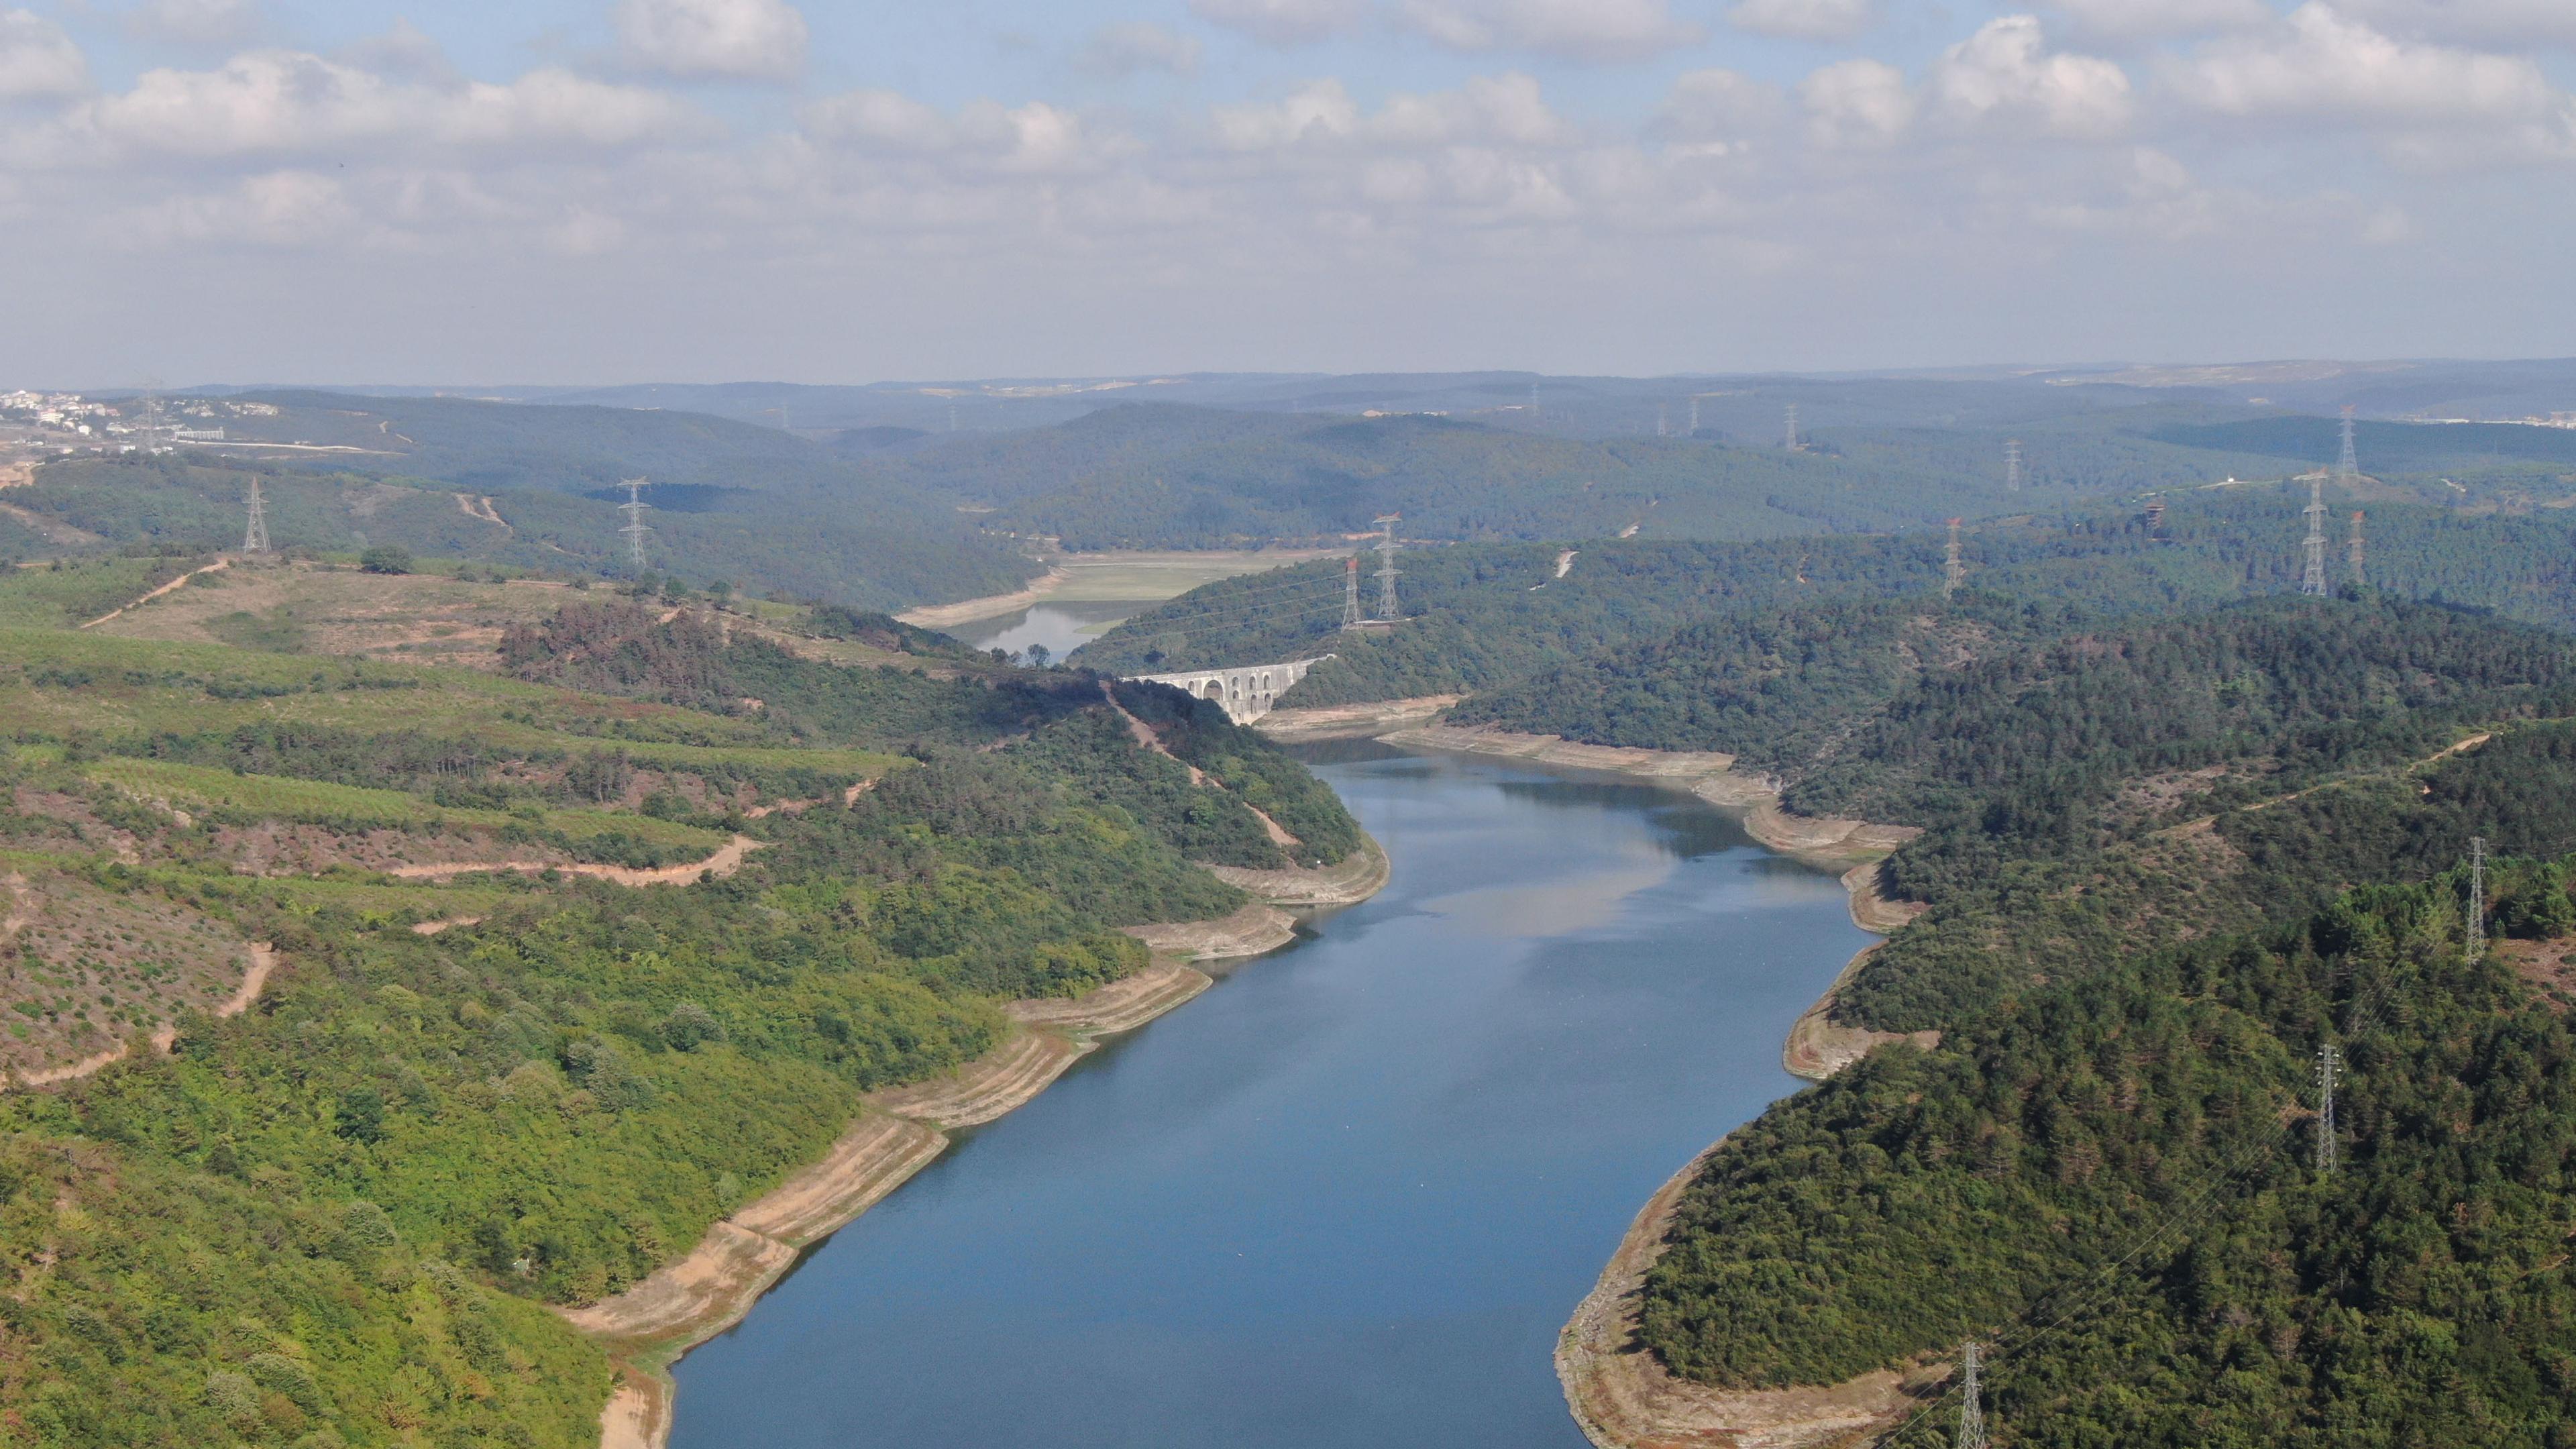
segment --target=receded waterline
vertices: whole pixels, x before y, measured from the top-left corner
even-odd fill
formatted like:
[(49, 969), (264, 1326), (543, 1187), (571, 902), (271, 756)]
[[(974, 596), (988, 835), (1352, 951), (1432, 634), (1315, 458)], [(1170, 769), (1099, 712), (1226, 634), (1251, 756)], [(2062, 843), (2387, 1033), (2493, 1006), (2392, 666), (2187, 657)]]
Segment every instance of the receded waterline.
[(1688, 797), (1633, 783), (1496, 762), (1369, 750), (1319, 752), (1315, 765), (1390, 852), (1395, 876), (1375, 900), (1320, 919), (1297, 945), (1239, 968), (1195, 1002), (1088, 1059), (1030, 1105), (979, 1131), (813, 1254), (735, 1329), (682, 1361), (673, 1449), (829, 1446), (1528, 1446), (1581, 1449), (1549, 1361), (1556, 1334), (1645, 1199), (1693, 1153), (1799, 1085), (1778, 1064), (1785, 1032), (1868, 937), (1851, 924), (1836, 881), (1755, 846), (1726, 816)]

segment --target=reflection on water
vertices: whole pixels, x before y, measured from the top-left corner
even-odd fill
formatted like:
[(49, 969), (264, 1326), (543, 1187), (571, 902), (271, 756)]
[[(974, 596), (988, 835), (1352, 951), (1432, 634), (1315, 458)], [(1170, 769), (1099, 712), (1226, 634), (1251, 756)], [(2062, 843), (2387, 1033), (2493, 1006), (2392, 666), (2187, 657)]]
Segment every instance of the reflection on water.
[(979, 649), (1001, 648), (1018, 654), (1033, 645), (1042, 645), (1059, 660), (1116, 623), (1153, 606), (1152, 601), (1111, 601), (1107, 602), (1043, 602), (1020, 612), (962, 625), (950, 632)]
[(818, 1251), (740, 1326), (682, 1362), (673, 1449), (1438, 1449), (1582, 1449), (1550, 1366), (1557, 1332), (1646, 1198), (1691, 1155), (1795, 1086), (1777, 1057), (1786, 1030), (1866, 938), (1830, 876), (1778, 864), (1715, 812), (1673, 794), (1475, 759), (1338, 748), (1304, 751), (1389, 851), (1395, 878), (1376, 900), (1318, 919), (1308, 940), (1238, 969), (1175, 1014), (1092, 1056), (1031, 1104), (977, 1132)]

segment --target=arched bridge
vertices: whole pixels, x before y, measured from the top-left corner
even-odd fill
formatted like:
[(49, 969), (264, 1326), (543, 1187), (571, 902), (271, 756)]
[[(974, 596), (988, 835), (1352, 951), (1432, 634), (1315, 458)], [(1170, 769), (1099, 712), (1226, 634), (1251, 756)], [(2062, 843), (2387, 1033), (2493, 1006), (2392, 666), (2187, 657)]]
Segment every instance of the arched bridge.
[(1329, 654), (1287, 662), (1126, 677), (1133, 680), (1177, 687), (1199, 698), (1219, 702), (1234, 723), (1249, 724), (1270, 712), (1278, 696), (1304, 677), (1314, 665), (1336, 656)]

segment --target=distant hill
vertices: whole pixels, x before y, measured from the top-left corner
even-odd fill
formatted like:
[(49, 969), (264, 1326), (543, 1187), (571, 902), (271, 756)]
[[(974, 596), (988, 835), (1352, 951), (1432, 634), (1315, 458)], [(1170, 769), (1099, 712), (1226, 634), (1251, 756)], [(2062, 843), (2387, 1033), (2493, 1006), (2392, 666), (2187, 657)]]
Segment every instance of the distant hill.
[(261, 479), (277, 546), (350, 552), (373, 542), (526, 570), (621, 575), (629, 570), (621, 527), (622, 479), (648, 478), (649, 567), (700, 584), (721, 580), (767, 593), (884, 610), (1010, 592), (1041, 570), (1012, 541), (985, 533), (931, 482), (861, 464), (803, 436), (702, 414), (600, 407), (553, 407), (453, 398), (358, 397), (316, 392), (273, 392), (235, 399), (276, 406), (276, 416), (224, 416), (227, 445), (158, 458), (140, 454), (72, 458), (45, 465), (35, 486), (11, 490), (9, 515), (0, 516), (0, 552), (21, 555), (138, 544), (214, 549), (238, 544), (248, 482)]
[(990, 509), (988, 528), (1060, 538), (1072, 548), (1231, 546), (1252, 542), (1328, 540), (1368, 530), (1379, 514), (1401, 513), (1407, 536), (1452, 541), (1615, 537), (1748, 539), (1827, 531), (1890, 531), (1958, 515), (1986, 516), (2087, 494), (2124, 493), (2281, 471), (2275, 458), (2163, 443), (2134, 426), (2203, 417), (2192, 411), (2100, 412), (2062, 393), (2025, 396), (2011, 427), (2024, 437), (2027, 489), (2006, 488), (2004, 432), (1935, 427), (1817, 429), (1799, 453), (1769, 441), (1733, 440), (1709, 422), (1689, 438), (1675, 431), (1688, 419), (1665, 405), (1666, 436), (1565, 436), (1518, 416), (1287, 414), (1126, 403), (1053, 427), (934, 443), (888, 469), (925, 489), (963, 495)]

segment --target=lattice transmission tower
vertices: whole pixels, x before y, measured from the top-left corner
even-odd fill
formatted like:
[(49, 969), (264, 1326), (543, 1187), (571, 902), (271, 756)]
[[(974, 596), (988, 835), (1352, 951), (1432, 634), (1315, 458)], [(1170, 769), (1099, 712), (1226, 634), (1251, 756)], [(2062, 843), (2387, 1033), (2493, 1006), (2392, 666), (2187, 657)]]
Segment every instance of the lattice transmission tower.
[(2315, 1160), (2319, 1173), (2330, 1175), (2337, 1166), (2337, 1136), (2335, 1090), (2341, 1064), (2338, 1048), (2329, 1042), (2319, 1050), (2319, 1107), (2316, 1125)]
[(2305, 562), (2301, 591), (2304, 595), (2323, 596), (2328, 592), (2325, 573), (2323, 520), (2326, 511), (2322, 496), (2324, 481), (2322, 477), (2313, 478), (2311, 501), (2304, 511), (2308, 518), (2309, 525), (2305, 543)]
[(2464, 947), (2468, 960), (2475, 961), (2484, 955), (2487, 943), (2486, 904), (2484, 882), (2488, 845), (2484, 837), (2472, 837), (2468, 891), (2465, 906)]
[(2336, 479), (2339, 485), (2350, 486), (2359, 476), (2355, 439), (2355, 406), (2347, 404), (2341, 408), (2340, 452), (2336, 470)]
[(268, 552), (271, 546), (264, 510), (264, 502), (260, 480), (255, 476), (249, 479), (247, 497), (247, 516), (243, 550), (247, 554), (259, 554)]
[(1945, 558), (1944, 598), (1953, 597), (1964, 581), (1961, 534), (1962, 519), (1954, 517), (1948, 520), (1948, 534)]
[(2019, 492), (2023, 486), (2024, 474), (2023, 441), (2018, 439), (2009, 439), (2006, 443), (2006, 469), (2005, 486), (2008, 492)]
[(2366, 579), (2363, 530), (2364, 512), (2357, 510), (2351, 514), (2348, 544), (2348, 566), (2352, 583), (2357, 587), (2366, 587)]
[(641, 500), (640, 490), (647, 480), (639, 477), (623, 480), (629, 500), (618, 507), (627, 516), (627, 522), (620, 532), (627, 539), (630, 565), (639, 575), (647, 567), (646, 540), (651, 530), (642, 520), (647, 505)]
[(1963, 1344), (1962, 1397), (1958, 1431), (1954, 1441), (1954, 1449), (1989, 1449), (1990, 1444), (1982, 1403), (1982, 1346), (1974, 1339)]
[(1801, 438), (1798, 416), (1798, 407), (1794, 402), (1786, 405), (1785, 414), (1785, 450), (1793, 453), (1803, 451), (1804, 445)]
[(1394, 535), (1394, 527), (1401, 515), (1383, 515), (1374, 520), (1381, 530), (1381, 536), (1375, 547), (1380, 556), (1380, 565), (1375, 574), (1379, 582), (1378, 619), (1392, 624), (1400, 619), (1396, 582), (1399, 572), (1395, 563), (1397, 545)]
[(1346, 630), (1359, 629), (1363, 622), (1360, 602), (1359, 559), (1355, 555), (1346, 559), (1343, 613), (1341, 627)]

